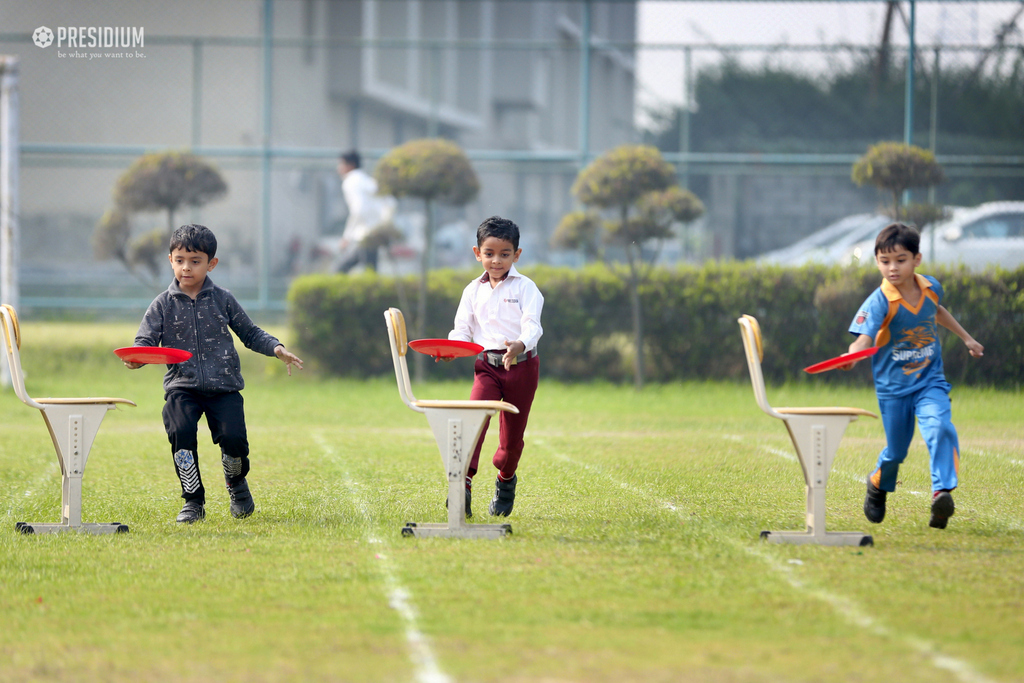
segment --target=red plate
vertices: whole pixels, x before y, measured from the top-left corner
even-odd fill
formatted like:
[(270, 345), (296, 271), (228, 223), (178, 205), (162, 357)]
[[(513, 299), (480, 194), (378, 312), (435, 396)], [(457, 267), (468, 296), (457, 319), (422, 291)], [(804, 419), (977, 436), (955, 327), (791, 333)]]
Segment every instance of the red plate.
[(815, 374), (836, 368), (844, 365), (852, 361), (871, 356), (878, 352), (880, 347), (875, 346), (855, 352), (844, 354), (822, 362), (809, 366), (804, 369), (808, 374)]
[(172, 364), (181, 362), (188, 359), (192, 356), (191, 352), (179, 349), (167, 347), (124, 347), (113, 350), (115, 354), (124, 361), (146, 364)]
[(471, 342), (443, 339), (421, 339), (409, 341), (408, 346), (418, 352), (438, 358), (453, 358), (471, 356), (479, 354), (484, 349), (481, 345)]

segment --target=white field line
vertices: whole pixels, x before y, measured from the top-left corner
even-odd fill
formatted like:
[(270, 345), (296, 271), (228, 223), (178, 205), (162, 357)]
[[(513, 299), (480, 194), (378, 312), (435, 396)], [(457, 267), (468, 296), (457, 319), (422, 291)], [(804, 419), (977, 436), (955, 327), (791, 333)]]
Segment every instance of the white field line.
[(415, 670), (415, 680), (419, 683), (451, 683), (451, 679), (441, 671), (430, 645), (429, 640), (418, 628), (418, 616), (410, 592), (402, 586), (396, 577), (388, 552), (389, 547), (386, 542), (375, 535), (372, 530), (372, 518), (365, 500), (360, 492), (361, 484), (352, 479), (338, 455), (322, 434), (317, 434), (315, 438), (327, 457), (338, 466), (342, 474), (344, 487), (365, 521), (365, 538), (368, 544), (379, 547), (380, 552), (375, 553), (376, 565), (385, 585), (390, 607), (398, 612), (404, 622), (406, 639), (409, 651), (409, 656)]
[[(854, 602), (844, 597), (816, 587), (808, 585), (795, 576), (791, 567), (782, 563), (759, 547), (743, 543), (736, 539), (727, 537), (728, 542), (735, 547), (761, 560), (778, 573), (795, 589), (821, 601), (830, 606), (840, 617), (865, 630), (888, 639), (902, 641), (912, 649), (924, 655), (935, 668), (950, 672), (963, 683), (995, 683), (974, 669), (968, 662), (942, 654), (934, 644), (926, 640), (889, 629), (867, 614)], [(659, 505), (680, 515), (688, 514), (669, 502), (658, 500), (655, 496), (626, 482), (619, 481), (597, 466), (576, 461), (560, 452), (549, 451), (554, 457), (575, 467), (585, 469), (643, 498), (655, 500)], [(543, 442), (533, 440), (538, 447), (547, 448)], [(726, 436), (734, 440), (743, 440), (738, 437)]]
[(844, 597), (807, 584), (794, 574), (791, 566), (782, 563), (757, 546), (741, 545), (731, 541), (749, 554), (763, 560), (795, 589), (806, 593), (831, 606), (835, 612), (851, 623), (888, 640), (900, 640), (926, 658), (935, 668), (947, 671), (964, 683), (994, 683), (990, 679), (975, 670), (968, 662), (944, 654), (930, 641), (902, 633), (896, 633), (862, 610), (858, 604)]
[(984, 450), (976, 450), (975, 454), (985, 457), (1003, 460), (1017, 466), (1024, 466), (1024, 460), (1012, 458), (998, 453), (994, 453)]

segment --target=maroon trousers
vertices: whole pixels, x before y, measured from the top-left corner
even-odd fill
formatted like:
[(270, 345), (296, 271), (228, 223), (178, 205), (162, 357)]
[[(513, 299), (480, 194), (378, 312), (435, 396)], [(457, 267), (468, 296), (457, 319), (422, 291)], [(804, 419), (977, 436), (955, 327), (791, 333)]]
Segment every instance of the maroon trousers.
[[(496, 367), (480, 359), (475, 360), (475, 373), (471, 396), (471, 400), (503, 400), (517, 406), (519, 414), (504, 412), (499, 413), (499, 446), (492, 460), (502, 479), (509, 480), (515, 474), (524, 446), (524, 435), (529, 414), (539, 381), (539, 357), (535, 356), (506, 370), (502, 367)], [(469, 477), (475, 475), (478, 469), (479, 457), (489, 424), (489, 419), (485, 423), (469, 467)]]

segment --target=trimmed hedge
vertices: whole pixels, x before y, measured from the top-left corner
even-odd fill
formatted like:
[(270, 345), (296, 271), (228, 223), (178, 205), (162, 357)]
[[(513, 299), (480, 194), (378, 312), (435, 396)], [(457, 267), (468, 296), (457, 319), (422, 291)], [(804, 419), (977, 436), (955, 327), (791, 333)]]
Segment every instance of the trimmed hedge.
[[(852, 339), (846, 331), (861, 302), (881, 283), (877, 270), (814, 266), (794, 269), (732, 262), (656, 271), (642, 289), (648, 381), (748, 378), (737, 319), (744, 312), (759, 318), (765, 341), (764, 374), (771, 382), (802, 381), (863, 384), (870, 381), (869, 364), (862, 363), (851, 373), (834, 372), (810, 377), (801, 368), (845, 351)], [(538, 266), (526, 270), (545, 295), (541, 349), (543, 377), (566, 381), (607, 380), (619, 382), (631, 380), (633, 346), (628, 291), (619, 275), (603, 266), (591, 266), (581, 270)], [(362, 377), (393, 372), (383, 313), (390, 306), (402, 307), (411, 330), (413, 310), (398, 303), (416, 291), (416, 277), (387, 278), (371, 273), (354, 276), (319, 275), (297, 278), (288, 294), (296, 348), (328, 374)], [(1020, 387), (1024, 370), (1024, 270), (977, 273), (937, 268), (923, 270), (937, 277), (945, 289), (944, 305), (987, 350), (983, 359), (971, 359), (961, 341), (940, 327), (946, 376), (955, 384)], [(446, 270), (431, 272), (426, 336), (447, 337), (463, 288), (478, 272)], [(464, 378), (471, 373), (468, 359), (430, 365), (430, 379)]]

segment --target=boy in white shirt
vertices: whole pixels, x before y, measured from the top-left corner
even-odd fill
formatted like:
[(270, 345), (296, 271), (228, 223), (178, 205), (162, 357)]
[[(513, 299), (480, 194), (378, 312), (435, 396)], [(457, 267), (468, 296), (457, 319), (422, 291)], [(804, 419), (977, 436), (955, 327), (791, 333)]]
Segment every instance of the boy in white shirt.
[[(544, 298), (533, 281), (519, 273), (514, 266), (521, 254), (519, 228), (513, 221), (493, 215), (481, 223), (477, 231), (477, 246), (473, 248), (476, 259), (485, 267), (482, 276), (472, 281), (464, 290), (449, 339), (475, 342), (486, 349), (477, 357), (471, 400), (504, 400), (518, 407), (519, 414), (502, 412), (500, 416), (499, 446), (492, 460), (498, 471), (495, 494), (489, 508), (490, 515), (507, 516), (512, 512), (517, 482), (516, 470), (523, 451), (526, 425), (539, 380), (539, 360), (536, 347), (543, 332), (540, 321)], [(488, 424), (486, 422), (470, 464), (466, 484), (466, 515), (471, 516), (471, 488)]]

